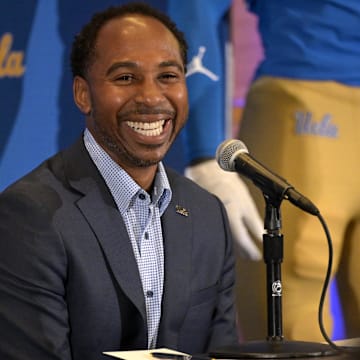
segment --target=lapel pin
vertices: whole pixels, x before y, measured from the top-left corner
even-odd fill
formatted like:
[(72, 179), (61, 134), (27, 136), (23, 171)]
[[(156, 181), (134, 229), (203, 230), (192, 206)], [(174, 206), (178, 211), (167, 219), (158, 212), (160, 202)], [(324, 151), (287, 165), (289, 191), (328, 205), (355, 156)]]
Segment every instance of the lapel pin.
[(176, 205), (176, 212), (181, 215), (187, 217), (189, 216), (189, 214), (188, 210), (183, 207), (179, 205)]

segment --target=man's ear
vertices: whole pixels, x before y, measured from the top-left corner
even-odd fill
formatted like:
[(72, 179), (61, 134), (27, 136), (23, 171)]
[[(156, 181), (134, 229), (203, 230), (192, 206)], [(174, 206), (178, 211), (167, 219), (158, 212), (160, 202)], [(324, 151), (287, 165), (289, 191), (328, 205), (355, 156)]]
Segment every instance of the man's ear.
[(87, 81), (83, 78), (79, 76), (75, 76), (74, 80), (73, 81), (73, 94), (74, 100), (77, 106), (83, 114), (88, 115), (91, 111), (91, 101), (89, 87)]

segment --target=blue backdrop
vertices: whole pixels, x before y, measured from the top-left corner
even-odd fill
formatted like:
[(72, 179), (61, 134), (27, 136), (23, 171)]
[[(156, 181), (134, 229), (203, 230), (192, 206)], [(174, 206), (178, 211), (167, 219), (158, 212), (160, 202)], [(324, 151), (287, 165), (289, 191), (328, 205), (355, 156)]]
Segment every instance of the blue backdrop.
[[(114, 3), (118, 4), (126, 1), (102, 0), (95, 1), (81, 0), (6, 0), (1, 2), (0, 22), (0, 191), (37, 165), (43, 160), (74, 141), (82, 131), (84, 123), (82, 116), (74, 104), (72, 96), (72, 81), (69, 63), (70, 46), (74, 35), (90, 17), (94, 12)], [(184, 166), (184, 158), (181, 137), (170, 152), (166, 161), (181, 171)], [(148, 2), (162, 10), (167, 10), (167, 0), (148, 0)]]

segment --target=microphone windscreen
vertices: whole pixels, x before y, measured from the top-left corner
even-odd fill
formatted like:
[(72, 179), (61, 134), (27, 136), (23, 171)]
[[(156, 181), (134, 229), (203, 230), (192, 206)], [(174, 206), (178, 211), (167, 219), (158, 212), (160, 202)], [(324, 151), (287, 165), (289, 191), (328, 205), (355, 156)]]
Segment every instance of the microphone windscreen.
[(244, 153), (248, 153), (248, 150), (246, 146), (242, 141), (235, 139), (230, 139), (225, 141), (219, 145), (216, 151), (216, 159), (219, 165), (223, 170), (228, 171), (235, 171), (235, 162), (234, 162), (236, 155), (240, 152)]

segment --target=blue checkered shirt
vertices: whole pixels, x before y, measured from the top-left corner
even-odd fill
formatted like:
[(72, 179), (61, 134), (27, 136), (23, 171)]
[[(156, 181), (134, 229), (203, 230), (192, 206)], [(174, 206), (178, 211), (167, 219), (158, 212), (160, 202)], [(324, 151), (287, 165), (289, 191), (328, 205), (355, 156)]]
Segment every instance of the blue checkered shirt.
[(126, 226), (137, 263), (142, 283), (147, 315), (148, 339), (148, 348), (156, 347), (157, 336), (160, 319), (164, 276), (164, 256), (162, 231), (160, 218), (166, 209), (171, 199), (172, 194), (168, 180), (162, 163), (159, 164), (151, 196), (144, 190), (99, 146), (87, 128), (84, 134), (84, 141), (86, 148), (105, 181), (114, 199)]

